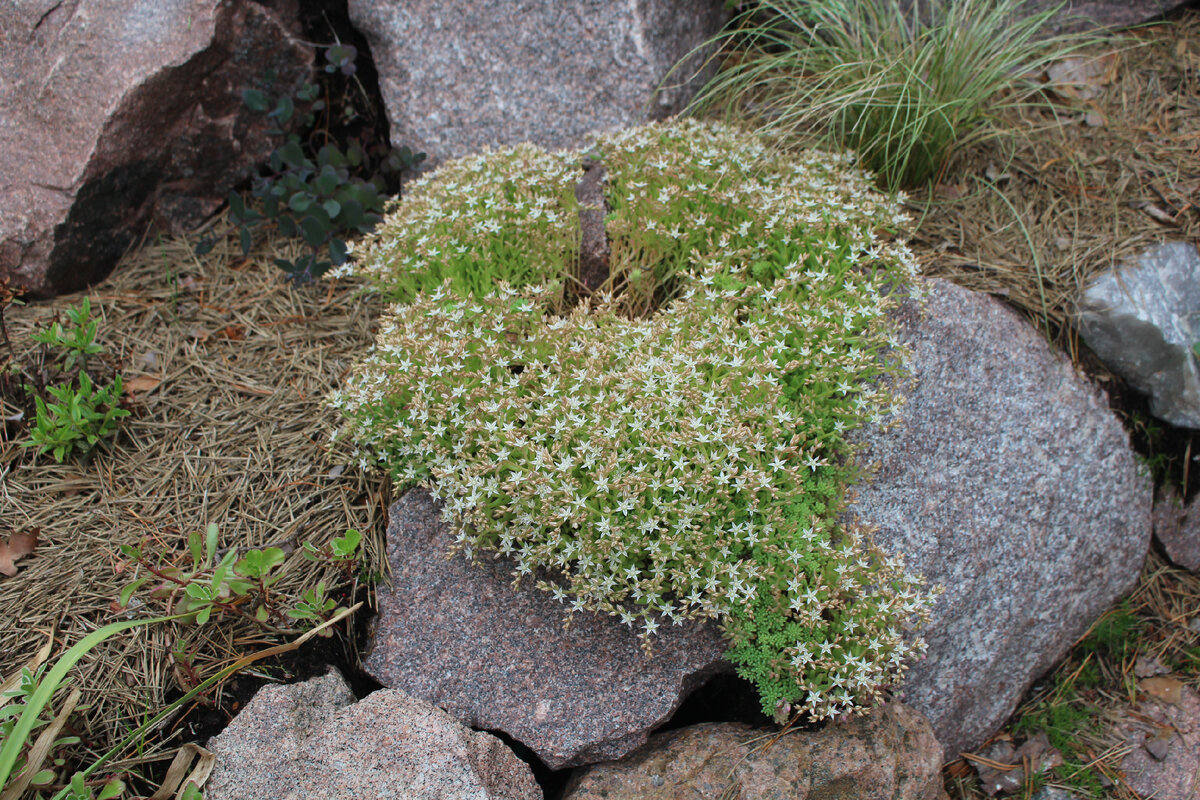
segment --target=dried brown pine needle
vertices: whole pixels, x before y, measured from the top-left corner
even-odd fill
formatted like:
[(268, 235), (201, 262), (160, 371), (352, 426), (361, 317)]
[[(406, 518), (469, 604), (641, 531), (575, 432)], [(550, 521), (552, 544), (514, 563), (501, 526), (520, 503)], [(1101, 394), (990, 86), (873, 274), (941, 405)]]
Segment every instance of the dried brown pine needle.
[[(120, 362), (131, 410), (115, 440), (98, 449), (89, 463), (38, 458), (0, 431), (0, 503), (5, 510), (0, 535), (41, 529), (37, 552), (21, 560), (19, 575), (0, 578), (0, 677), (20, 669), (57, 624), (56, 654), (122, 614), (147, 616), (147, 609), (114, 610), (113, 602), (135, 568), (122, 557), (118, 546), (146, 541), (147, 552), (183, 556), (188, 534), (216, 522), (222, 548), (311, 541), (319, 546), (353, 527), (363, 531), (367, 572), (382, 574), (387, 491), (380, 478), (363, 475), (340, 446), (330, 451), (329, 438), (337, 418), (322, 407), (323, 397), (372, 341), (373, 302), (347, 281), (290, 289), (271, 260), (295, 245), (283, 239), (266, 240), (245, 260), (228, 239), (202, 258), (193, 254), (195, 238), (156, 240), (129, 254), (107, 281), (87, 292), (99, 324), (98, 341)], [(132, 631), (95, 649), (75, 671), (87, 709), (76, 714), (74, 726), (99, 750), (191, 678), (205, 678), (236, 657), (279, 641), (250, 624), (209, 624), (204, 627), (165, 625)], [(35, 363), (37, 346), (29, 335), (80, 296), (7, 309), (7, 324), (20, 362)], [(341, 589), (341, 577), (293, 553), (272, 591), (294, 599), (322, 578)], [(179, 639), (196, 655), (191, 669), (170, 656)]]

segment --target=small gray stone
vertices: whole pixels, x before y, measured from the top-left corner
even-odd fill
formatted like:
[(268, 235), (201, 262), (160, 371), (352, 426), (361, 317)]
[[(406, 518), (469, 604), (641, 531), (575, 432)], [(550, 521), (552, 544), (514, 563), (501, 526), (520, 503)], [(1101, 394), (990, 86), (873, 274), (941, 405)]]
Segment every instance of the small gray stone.
[(263, 687), (226, 729), (207, 744), (218, 759), (204, 790), (206, 800), (361, 800), (368, 797), (383, 800), (541, 800), (542, 794), (528, 766), (495, 736), (466, 729), (443, 712), (396, 690), (380, 690), (356, 703), (343, 678), (336, 671), (298, 685)]
[(656, 91), (673, 65), (719, 31), (726, 17), (722, 0), (526, 0), (410, 0), (400, 3), (377, 0), (349, 0), (350, 17), (370, 43), (391, 125), (393, 144), (427, 151), (432, 163), (497, 146), (529, 141), (551, 150), (580, 145), (592, 133), (666, 117), (682, 109), (702, 80), (688, 80), (705, 59), (698, 54), (668, 80), (660, 93)]
[(911, 346), (916, 381), (894, 430), (866, 429), (863, 461), (880, 465), (873, 479), (858, 489), (849, 511), (879, 529), (874, 539), (885, 551), (903, 554), (908, 569), (946, 587), (924, 632), (929, 654), (906, 674), (902, 697), (928, 717), (949, 761), (981, 744), (1009, 716), (1031, 682), (1048, 669), (1113, 601), (1134, 584), (1149, 547), (1152, 487), (1135, 460), (1126, 434), (1101, 393), (1079, 377), (1065, 356), (1053, 351), (1037, 330), (993, 298), (934, 280), (924, 308), (909, 300), (898, 314), (903, 340)]
[(1173, 425), (1200, 429), (1200, 371), (1191, 346), (1200, 340), (1200, 257), (1194, 244), (1180, 242), (1163, 245), (1141, 255), (1136, 263), (1104, 273), (1087, 287), (1079, 304), (1078, 322), (1082, 338), (1107, 366), (1140, 391), (1150, 395), (1152, 413)]
[(446, 558), (452, 540), (441, 520), (440, 508), (425, 491), (410, 490), (390, 508), (387, 548), (392, 574), (390, 585), (378, 587), (379, 614), (373, 646), (365, 662), (366, 670), (384, 685), (397, 688), (441, 707), (470, 727), (503, 731), (532, 749), (552, 769), (618, 758), (644, 744), (650, 731), (667, 720), (690, 690), (725, 668), (723, 641), (715, 625), (664, 628), (653, 640), (653, 657), (646, 656), (635, 633), (612, 616), (579, 613), (564, 631), (564, 608), (549, 595), (528, 585), (515, 592), (509, 562), (489, 559), (475, 566), (462, 557)]
[(1056, 787), (1043, 786), (1036, 791), (1030, 800), (1078, 800), (1077, 796), (1070, 792)]
[(796, 729), (782, 735), (775, 729), (759, 729), (739, 723), (700, 724), (653, 736), (645, 748), (620, 761), (592, 766), (575, 774), (563, 800), (708, 800), (731, 797), (741, 800), (815, 800), (850, 797), (860, 800), (937, 800), (945, 797), (940, 771), (942, 750), (921, 714), (896, 702), (873, 709), (869, 714), (839, 722), (831, 722), (815, 730)]

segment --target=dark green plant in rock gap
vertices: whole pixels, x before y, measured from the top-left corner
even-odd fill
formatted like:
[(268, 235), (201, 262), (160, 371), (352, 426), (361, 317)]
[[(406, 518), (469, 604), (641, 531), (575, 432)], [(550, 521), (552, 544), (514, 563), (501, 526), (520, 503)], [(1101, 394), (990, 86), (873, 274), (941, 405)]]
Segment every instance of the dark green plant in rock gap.
[[(236, 226), (243, 255), (248, 255), (253, 243), (253, 230), (266, 223), (273, 223), (284, 236), (302, 239), (307, 249), (296, 259), (277, 257), (275, 262), (295, 284), (305, 284), (326, 272), (332, 266), (346, 263), (348, 236), (370, 232), (381, 219), (388, 196), (401, 193), (403, 177), (420, 167), (426, 156), (407, 147), (392, 149), (382, 142), (369, 142), (369, 137), (349, 136), (342, 145), (334, 133), (353, 127), (359, 115), (353, 102), (366, 97), (365, 89), (336, 93), (330, 89), (335, 78), (355, 79), (357, 50), (351, 45), (338, 43), (324, 50), (326, 79), (320, 84), (306, 83), (292, 93), (273, 97), (257, 89), (245, 89), (242, 94), (246, 106), (263, 114), (280, 126), (269, 133), (283, 136), (283, 128), (298, 114), (304, 114), (306, 135), (290, 134), (251, 183), (251, 203), (235, 192), (229, 196), (230, 218)], [(198, 254), (208, 252), (215, 242), (206, 238), (197, 247)]]

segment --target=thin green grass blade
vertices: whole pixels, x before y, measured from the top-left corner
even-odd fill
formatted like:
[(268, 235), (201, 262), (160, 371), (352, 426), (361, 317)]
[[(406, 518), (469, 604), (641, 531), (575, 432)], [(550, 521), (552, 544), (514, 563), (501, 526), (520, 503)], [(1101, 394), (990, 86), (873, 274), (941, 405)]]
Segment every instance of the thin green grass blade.
[(10, 735), (0, 749), (0, 788), (7, 783), (17, 759), (41, 713), (74, 665), (92, 649), (115, 634), (137, 627), (171, 620), (179, 617), (161, 617), (147, 620), (138, 620), (114, 623), (103, 627), (87, 635), (64, 653), (46, 675), (38, 683)]

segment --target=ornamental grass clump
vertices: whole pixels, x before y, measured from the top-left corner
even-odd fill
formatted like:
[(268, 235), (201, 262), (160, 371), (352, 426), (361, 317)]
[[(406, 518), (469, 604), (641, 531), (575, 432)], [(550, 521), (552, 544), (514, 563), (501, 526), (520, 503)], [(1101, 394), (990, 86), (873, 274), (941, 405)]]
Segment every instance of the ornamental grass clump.
[[(924, 645), (904, 632), (927, 615), (928, 599), (897, 558), (886, 557), (859, 529), (837, 522), (846, 484), (858, 476), (848, 435), (868, 420), (884, 423), (895, 407), (905, 353), (886, 322), (893, 290), (910, 280), (916, 269), (907, 250), (877, 237), (898, 221), (898, 210), (873, 191), (847, 160), (815, 152), (787, 161), (774, 156), (761, 139), (717, 126), (681, 122), (602, 137), (591, 154), (607, 167), (612, 276), (604, 291), (565, 308), (563, 284), (576, 278), (579, 232), (570, 189), (581, 173), (577, 156), (520, 150), (488, 157), (509, 170), (480, 186), (484, 201), (462, 197), (463, 175), (483, 170), (479, 158), (447, 166), (446, 175), (461, 191), (445, 191), (435, 173), (413, 206), (399, 206), (355, 258), (387, 291), (404, 297), (383, 320), (375, 347), (331, 400), (368, 462), (384, 465), (401, 486), (423, 485), (442, 501), (454, 548), (471, 558), (510, 558), (516, 583), (528, 582), (560, 599), (568, 617), (583, 610), (610, 613), (638, 631), (648, 646), (659, 628), (701, 619), (719, 619), (730, 640), (730, 658), (759, 689), (766, 712), (825, 717), (871, 705)], [(473, 278), (454, 279), (460, 246), (487, 248), (476, 237), (493, 226), (506, 247), (516, 238), (504, 225), (519, 203), (542, 239), (564, 249), (486, 268), (530, 278), (463, 291)], [(554, 176), (540, 195), (528, 173)], [(503, 203), (508, 183), (525, 188)]]
[(838, 147), (852, 148), (888, 189), (919, 187), (938, 177), (956, 151), (1002, 134), (1001, 111), (1038, 103), (1044, 87), (1036, 77), (1050, 65), (1092, 41), (1083, 35), (1046, 35), (1049, 22), (1061, 19), (1061, 6), (1039, 11), (1023, 0), (756, 0), (715, 41), (728, 46), (723, 70), (699, 93), (691, 108), (698, 111), (723, 110), (726, 114), (794, 140), (814, 135)]

